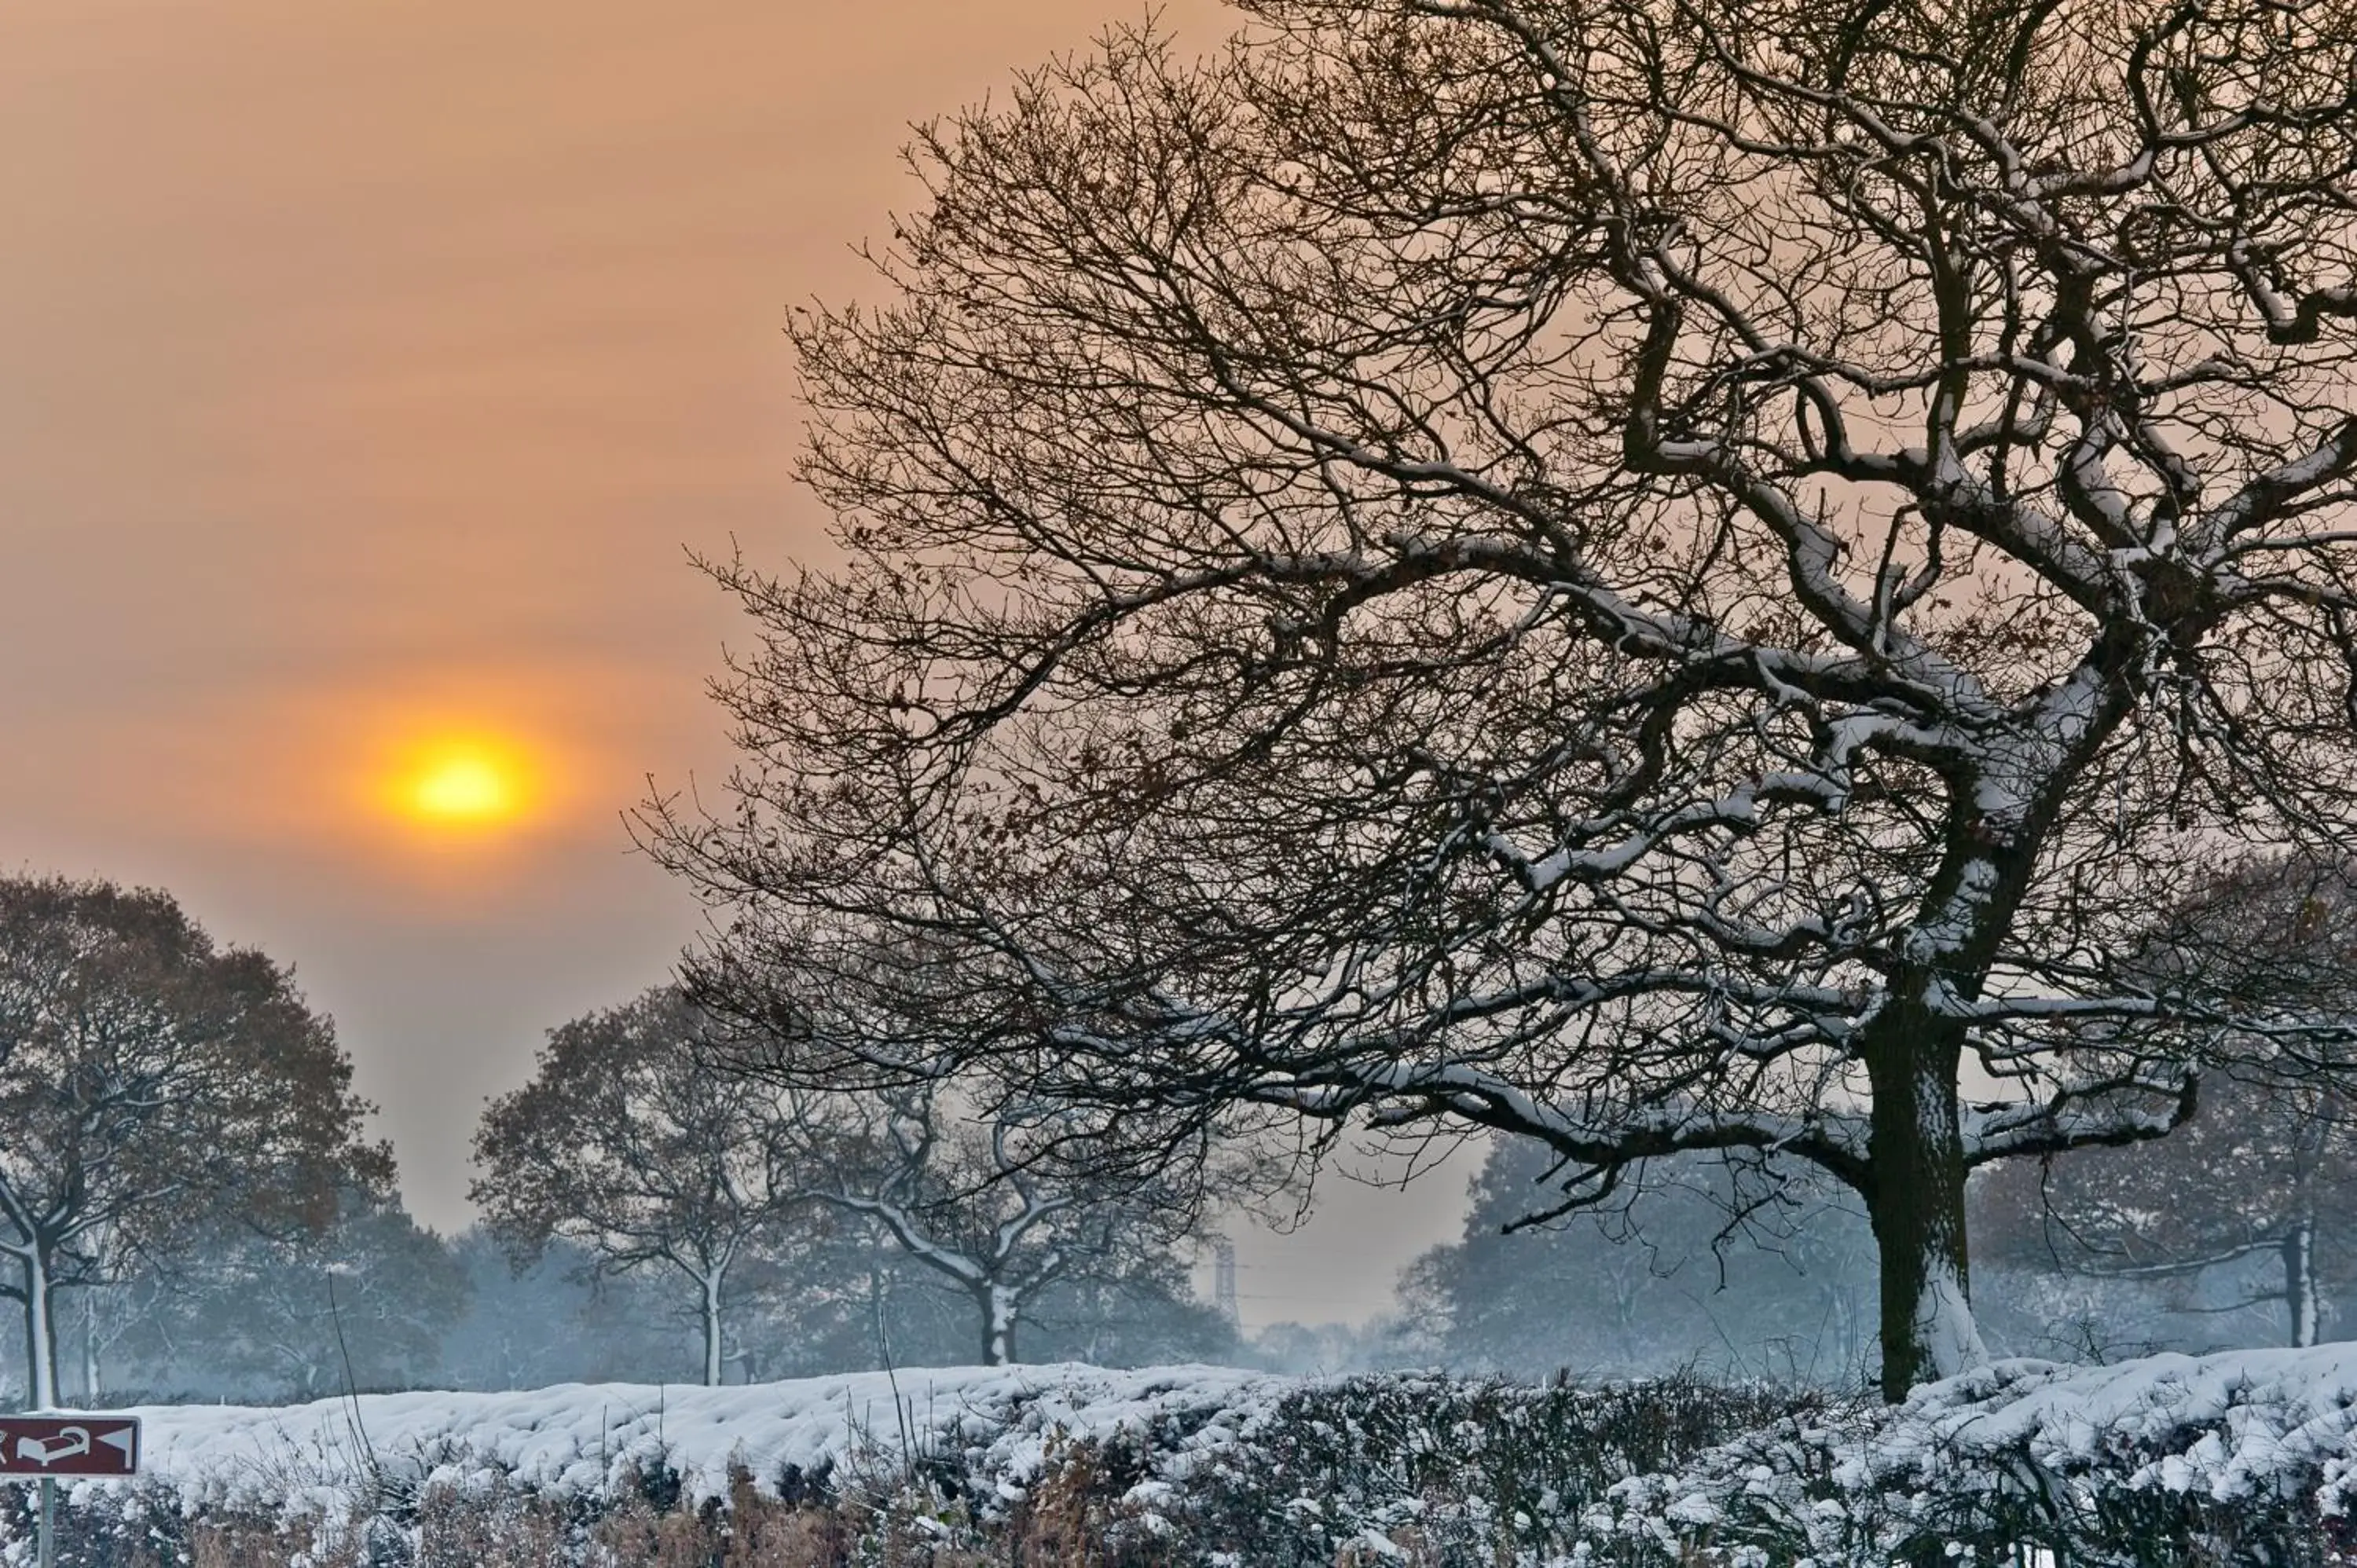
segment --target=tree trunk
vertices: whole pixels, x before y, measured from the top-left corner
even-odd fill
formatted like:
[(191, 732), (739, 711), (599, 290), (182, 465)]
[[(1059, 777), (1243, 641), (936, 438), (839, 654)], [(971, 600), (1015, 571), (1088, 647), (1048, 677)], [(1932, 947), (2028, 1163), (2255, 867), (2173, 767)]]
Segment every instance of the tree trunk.
[(85, 1408), (97, 1408), (102, 1402), (99, 1287), (85, 1287), (81, 1294), (83, 1305), (81, 1334), (83, 1401)]
[(886, 1313), (886, 1294), (881, 1271), (871, 1263), (868, 1272), (868, 1289), (871, 1323), (878, 1365), (888, 1369), (894, 1365)]
[(988, 1282), (974, 1292), (981, 1317), (983, 1364), (994, 1368), (1015, 1363), (1015, 1336), (1019, 1302), (1017, 1293), (997, 1282)]
[(30, 1241), (23, 1256), (25, 1293), (25, 1323), (27, 1337), (28, 1408), (49, 1411), (58, 1407), (56, 1338), (51, 1286), (39, 1242)]
[(702, 1321), (704, 1339), (704, 1385), (710, 1387), (720, 1386), (724, 1378), (723, 1365), (721, 1277), (716, 1271), (698, 1278), (702, 1292)]
[(2299, 1214), (2281, 1242), (2285, 1293), (2291, 1345), (2297, 1348), (2316, 1346), (2319, 1330), (2320, 1303), (2315, 1267), (2315, 1218), (2311, 1208)]
[(1881, 1390), (1885, 1400), (1898, 1403), (1915, 1385), (1955, 1374), (1987, 1359), (1971, 1312), (1964, 1197), (1965, 1171), (1956, 1079), (1963, 1031), (1911, 1007), (1887, 1023), (1866, 1054), (1872, 1096), (1867, 1204), (1880, 1264)]

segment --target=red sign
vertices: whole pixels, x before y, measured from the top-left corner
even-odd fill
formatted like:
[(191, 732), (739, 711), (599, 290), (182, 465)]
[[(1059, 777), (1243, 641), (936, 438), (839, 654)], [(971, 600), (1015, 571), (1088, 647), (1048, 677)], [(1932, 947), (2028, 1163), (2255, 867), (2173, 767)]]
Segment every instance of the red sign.
[(78, 1476), (129, 1476), (136, 1473), (140, 1427), (137, 1418), (91, 1414), (0, 1416), (0, 1477)]

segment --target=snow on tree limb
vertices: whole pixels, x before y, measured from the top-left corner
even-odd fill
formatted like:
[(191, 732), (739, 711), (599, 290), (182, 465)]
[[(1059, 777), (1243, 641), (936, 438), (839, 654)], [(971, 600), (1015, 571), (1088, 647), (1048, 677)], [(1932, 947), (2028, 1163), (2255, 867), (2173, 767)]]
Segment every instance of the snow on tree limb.
[(713, 900), (717, 929), (696, 977), (717, 1006), (790, 1026), (776, 997), (822, 985), (875, 993), (890, 1030), (805, 1028), (782, 1053), (811, 1081), (982, 1070), (1088, 1118), (1102, 1148), (1168, 1164), (1224, 1132), (1303, 1119), (1317, 1147), (1347, 1118), (1412, 1137), (1473, 1124), (1536, 1136), (1567, 1155), (1566, 1191), (1610, 1191), (1629, 1166), (1681, 1149), (1770, 1150), (1815, 1161), (1861, 1193), (1885, 1251), (1886, 1390), (1970, 1358), (1962, 1177), (1974, 1163), (2169, 1133), (2206, 1059), (2237, 1051), (2344, 1069), (2347, 1030), (2324, 1010), (2192, 967), (2154, 968), (2150, 927), (2258, 846), (2345, 861), (2357, 838), (2357, 427), (2344, 408), (2357, 343), (2344, 281), (2357, 267), (2357, 19), (2347, 7), (2003, 5), (1965, 15), (1781, 1), (1254, 0), (1262, 28), (1197, 65), (1132, 29), (920, 136), (929, 201), (877, 256), (887, 303), (795, 320), (816, 422), (803, 472), (837, 514), (845, 567), (779, 580), (721, 565), (764, 634), (723, 691), (746, 747), (731, 815), (651, 805), (649, 842)]

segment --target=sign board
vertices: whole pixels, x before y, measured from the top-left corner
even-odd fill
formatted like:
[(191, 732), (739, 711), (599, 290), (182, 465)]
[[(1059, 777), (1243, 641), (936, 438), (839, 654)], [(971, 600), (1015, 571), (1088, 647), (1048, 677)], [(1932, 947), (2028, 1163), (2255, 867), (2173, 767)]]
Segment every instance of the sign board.
[(0, 1415), (0, 1477), (125, 1477), (136, 1473), (140, 1429), (137, 1418), (99, 1414)]

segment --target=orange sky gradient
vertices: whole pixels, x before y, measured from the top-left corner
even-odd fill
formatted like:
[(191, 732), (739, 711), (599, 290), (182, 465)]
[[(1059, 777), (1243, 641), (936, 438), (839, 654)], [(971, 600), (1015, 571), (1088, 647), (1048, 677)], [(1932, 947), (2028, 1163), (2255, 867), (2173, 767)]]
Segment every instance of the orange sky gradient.
[[(0, 865), (166, 885), (217, 934), (293, 961), (315, 1002), (332, 1013), (397, 1145), (413, 1208), (443, 1227), (463, 1220), (467, 1147), (481, 1098), (521, 1081), (545, 1028), (658, 981), (694, 922), (683, 894), (630, 853), (618, 817), (647, 787), (715, 780), (727, 761), (718, 714), (701, 692), (737, 629), (731, 607), (684, 559), (737, 542), (768, 566), (819, 548), (824, 519), (787, 477), (801, 423), (781, 324), (790, 304), (874, 292), (851, 248), (916, 195), (897, 160), (909, 122), (951, 110), (1137, 8), (1105, 0), (11, 0), (0, 29), (0, 334), (9, 363), (0, 385)], [(499, 735), (531, 761), (531, 806), (500, 832), (429, 832), (385, 804), (401, 750), (448, 730)], [(1162, 12), (1185, 45), (1208, 47), (1233, 25), (1210, 0), (1180, 0)]]

